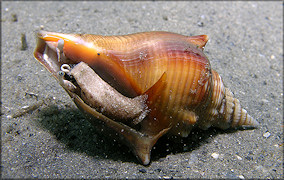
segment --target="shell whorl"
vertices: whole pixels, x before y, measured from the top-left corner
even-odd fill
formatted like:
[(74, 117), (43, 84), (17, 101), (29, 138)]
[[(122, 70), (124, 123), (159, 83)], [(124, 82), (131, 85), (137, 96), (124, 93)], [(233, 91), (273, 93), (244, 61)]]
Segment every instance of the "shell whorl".
[(222, 102), (226, 104), (221, 106), (225, 106), (224, 113), (223, 111), (224, 116), (224, 119), (225, 123), (221, 125), (219, 125), (217, 126), (224, 129), (226, 128), (233, 127), (255, 127), (259, 125), (259, 123), (247, 113), (247, 111), (241, 107), (240, 102), (238, 99), (233, 97), (233, 93), (227, 88), (225, 88), (225, 101)]
[(238, 127), (256, 127), (259, 123), (248, 114), (246, 110), (242, 108), (238, 99), (234, 97), (232, 92), (224, 86), (223, 82), (220, 76), (216, 71), (212, 70), (213, 86), (212, 95), (211, 100), (207, 108), (207, 111), (203, 117), (198, 123), (198, 126), (202, 129), (207, 129), (211, 126), (217, 127), (223, 129), (227, 129), (231, 127), (233, 128)]

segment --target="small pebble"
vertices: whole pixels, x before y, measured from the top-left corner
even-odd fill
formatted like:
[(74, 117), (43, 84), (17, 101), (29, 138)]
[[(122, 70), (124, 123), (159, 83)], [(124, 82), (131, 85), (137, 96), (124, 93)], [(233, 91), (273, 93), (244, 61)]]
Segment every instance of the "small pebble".
[(170, 179), (172, 178), (168, 176), (164, 176), (161, 178), (166, 179)]
[(13, 22), (17, 22), (18, 21), (17, 14), (12, 14), (12, 20)]
[(167, 21), (168, 19), (168, 17), (164, 15), (163, 18), (163, 20)]
[(212, 153), (211, 156), (215, 159), (217, 159), (219, 156), (219, 154), (217, 153)]
[(144, 173), (148, 172), (145, 170), (147, 169), (139, 169), (139, 172)]
[(23, 78), (20, 74), (19, 74), (17, 77), (17, 79), (20, 83)]
[(203, 22), (199, 22), (196, 24), (200, 27), (204, 27), (204, 23)]
[(21, 35), (21, 50), (23, 51), (27, 49), (28, 47), (27, 43), (26, 36), (23, 32)]
[(270, 58), (272, 59), (275, 59), (275, 56), (273, 55), (272, 54)]
[(267, 132), (263, 134), (263, 137), (268, 138), (271, 134), (268, 132)]
[(245, 179), (243, 175), (241, 175), (237, 176), (241, 179)]
[(240, 156), (236, 155), (235, 155), (238, 160), (242, 160), (242, 158)]
[(25, 110), (29, 108), (29, 106), (23, 106), (22, 109), (26, 109)]
[(253, 160), (253, 157), (251, 156), (247, 156), (244, 158), (250, 161)]

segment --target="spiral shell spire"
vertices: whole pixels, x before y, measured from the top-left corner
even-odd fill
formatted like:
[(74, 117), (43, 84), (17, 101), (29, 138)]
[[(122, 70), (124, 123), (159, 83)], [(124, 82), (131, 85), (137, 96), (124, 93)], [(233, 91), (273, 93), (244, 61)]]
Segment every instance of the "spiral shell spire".
[(213, 81), (211, 98), (209, 100), (209, 104), (207, 108), (207, 113), (205, 113), (198, 124), (200, 128), (205, 130), (209, 128), (210, 126), (214, 126), (222, 129), (235, 128), (239, 127), (248, 128), (256, 127), (260, 124), (249, 115), (247, 111), (241, 107), (239, 100), (233, 96), (233, 93), (229, 89), (225, 87), (222, 80), (220, 76), (216, 71), (212, 70), (212, 75)]
[(225, 98), (226, 102), (224, 114), (224, 119), (230, 127), (257, 127), (259, 124), (256, 120), (249, 115), (246, 110), (241, 107), (240, 102), (239, 100), (233, 97), (233, 93), (227, 88), (225, 88)]

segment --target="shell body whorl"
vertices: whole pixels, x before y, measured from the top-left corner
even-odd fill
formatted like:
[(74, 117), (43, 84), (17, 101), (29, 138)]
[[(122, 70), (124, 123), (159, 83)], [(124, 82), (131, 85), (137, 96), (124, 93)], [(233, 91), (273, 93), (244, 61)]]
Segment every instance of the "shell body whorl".
[[(203, 49), (208, 39), (206, 35), (194, 36), (187, 36), (166, 32), (149, 32), (120, 36), (104, 36), (85, 34), (67, 34), (47, 32), (38, 32), (38, 46), (33, 54), (55, 77), (63, 64), (77, 64), (84, 61), (87, 65), (81, 66), (91, 71), (95, 71), (100, 77), (99, 81), (105, 81), (107, 85), (101, 86), (106, 88), (97, 93), (95, 84), (91, 93), (86, 91), (77, 83), (72, 84), (77, 87), (77, 92), (72, 92), (62, 85), (73, 99), (78, 107), (94, 117), (99, 118), (123, 137), (143, 164), (148, 164), (150, 160), (150, 152), (152, 147), (161, 136), (168, 132), (177, 135), (186, 137), (194, 126), (204, 129), (214, 126), (224, 129), (231, 127), (246, 126), (254, 126), (258, 124), (245, 110), (241, 108), (240, 103), (224, 85), (222, 79), (216, 71), (212, 70), (208, 58), (203, 54)], [(114, 104), (101, 101), (94, 103), (90, 102), (103, 94), (111, 94), (107, 101), (119, 97), (121, 102), (115, 102), (115, 106), (121, 111), (124, 107), (128, 107), (132, 100), (144, 109), (136, 108), (137, 116), (144, 117), (131, 123), (120, 120), (119, 116), (113, 112), (97, 112), (97, 108), (90, 105), (106, 106), (110, 104), (111, 108), (102, 109), (113, 109)], [(77, 76), (72, 82), (81, 82), (79, 78), (84, 78), (84, 76)], [(84, 80), (84, 87), (92, 84)], [(132, 113), (130, 107), (127, 113)], [(138, 95), (143, 101), (139, 102)], [(126, 124), (117, 123), (118, 120)], [(112, 117), (106, 117), (109, 113)], [(87, 97), (84, 93), (89, 93)], [(127, 105), (123, 104), (128, 101)]]

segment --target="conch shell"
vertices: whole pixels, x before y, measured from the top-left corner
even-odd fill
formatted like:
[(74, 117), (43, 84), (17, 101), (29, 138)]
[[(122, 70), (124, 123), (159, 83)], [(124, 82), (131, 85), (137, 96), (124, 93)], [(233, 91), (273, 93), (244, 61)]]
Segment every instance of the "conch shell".
[(232, 127), (255, 127), (259, 124), (241, 107), (238, 99), (234, 98), (232, 92), (224, 86), (222, 79), (217, 72), (211, 69), (209, 61), (202, 51), (208, 39), (206, 35), (194, 36), (185, 36), (168, 32), (148, 32), (119, 36), (105, 36), (85, 34), (68, 34), (40, 31), (38, 35), (38, 44), (34, 52), (35, 58), (44, 65), (47, 69), (60, 83), (81, 110), (93, 117), (92, 122), (101, 122), (107, 127), (119, 134), (121, 139), (129, 146), (140, 161), (145, 165), (150, 164), (150, 151), (159, 138), (167, 133), (187, 137), (194, 126), (203, 129), (207, 129), (212, 126), (224, 129)]

